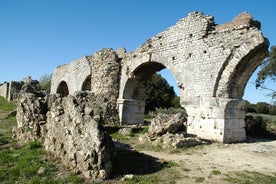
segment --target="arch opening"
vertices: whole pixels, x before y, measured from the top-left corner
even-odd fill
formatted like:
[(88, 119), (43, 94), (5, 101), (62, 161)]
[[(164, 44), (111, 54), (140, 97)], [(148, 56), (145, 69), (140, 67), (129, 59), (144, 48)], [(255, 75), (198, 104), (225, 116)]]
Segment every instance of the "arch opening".
[(82, 86), (81, 90), (84, 91), (91, 91), (91, 75), (87, 76), (82, 85)]
[[(220, 71), (221, 78), (218, 78), (215, 87), (213, 97), (222, 97), (226, 98), (242, 100), (244, 94), (244, 90), (247, 83), (249, 79), (258, 66), (260, 66), (262, 61), (268, 54), (266, 42), (255, 47), (254, 49), (250, 50), (245, 54), (237, 51), (231, 58), (240, 58), (233, 61), (231, 60), (226, 62), (226, 64), (222, 66), (223, 71)], [(239, 55), (243, 55), (242, 57)]]
[(63, 97), (65, 97), (69, 95), (69, 91), (67, 83), (65, 81), (61, 81), (63, 82), (60, 82), (59, 86), (58, 84), (57, 93), (58, 93)]
[[(131, 77), (127, 79), (123, 92), (123, 98), (121, 102), (121, 110), (118, 110), (122, 113), (120, 115), (122, 124), (144, 124), (144, 118), (145, 114), (155, 110), (155, 108), (166, 108), (173, 107), (173, 104), (176, 104), (177, 99), (180, 108), (180, 100), (177, 96), (173, 88), (176, 87), (176, 81), (174, 87), (159, 72), (165, 70), (167, 76), (170, 75), (170, 81), (171, 79), (175, 80), (171, 73), (169, 71), (163, 64), (156, 62), (147, 62), (140, 65), (133, 71)], [(162, 93), (162, 91), (166, 91), (166, 94)], [(119, 105), (120, 108), (120, 102)]]

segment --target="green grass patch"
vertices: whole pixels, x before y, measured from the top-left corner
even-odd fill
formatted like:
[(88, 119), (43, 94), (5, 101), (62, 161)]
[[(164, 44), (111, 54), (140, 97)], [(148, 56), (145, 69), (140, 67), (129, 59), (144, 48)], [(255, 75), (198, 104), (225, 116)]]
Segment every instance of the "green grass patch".
[(240, 184), (276, 184), (276, 176), (274, 175), (275, 176), (260, 173), (258, 172), (254, 172), (245, 171), (241, 172), (235, 172), (227, 176), (227, 178), (223, 179), (231, 183)]
[[(20, 180), (20, 183), (34, 183), (32, 184), (39, 183), (47, 184), (54, 183), (82, 183), (81, 179), (74, 174), (70, 174), (66, 177), (62, 179), (57, 179), (57, 169), (56, 165), (52, 163), (47, 160), (43, 159), (45, 152), (40, 142), (32, 142), (22, 147), (13, 147), (12, 145), (10, 149), (4, 149), (0, 150), (0, 181), (3, 183), (16, 183)], [(43, 167), (45, 171), (39, 174), (38, 175), (38, 170)], [(7, 140), (5, 143), (9, 143)]]
[(130, 139), (131, 136), (126, 136), (121, 134), (117, 132), (115, 132), (109, 135), (112, 137), (112, 138), (121, 142), (124, 142)]
[(221, 175), (222, 173), (218, 170), (212, 170), (211, 174), (212, 173), (214, 175)]
[(16, 104), (13, 102), (8, 102), (4, 97), (0, 96), (0, 113), (1, 111), (5, 113), (8, 112), (9, 112), (16, 109)]
[(201, 183), (205, 181), (205, 178), (203, 177), (197, 177), (195, 180), (196, 183)]
[(9, 118), (1, 119), (0, 120), (0, 130), (1, 130), (0, 132), (8, 132), (12, 130), (12, 128), (16, 126), (17, 124), (16, 117), (7, 117)]
[(161, 144), (157, 144), (155, 145), (150, 142), (145, 142), (147, 143), (139, 144), (136, 146), (135, 145), (135, 149), (140, 150), (148, 150), (158, 152), (163, 151), (163, 148)]

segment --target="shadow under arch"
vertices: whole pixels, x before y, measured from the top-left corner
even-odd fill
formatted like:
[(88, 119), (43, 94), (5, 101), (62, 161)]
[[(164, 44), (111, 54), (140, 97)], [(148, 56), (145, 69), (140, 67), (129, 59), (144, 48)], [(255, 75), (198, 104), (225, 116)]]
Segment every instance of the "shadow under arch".
[(59, 85), (58, 84), (57, 93), (58, 93), (62, 96), (60, 97), (65, 97), (69, 95), (69, 91), (67, 83), (65, 81), (61, 81)]
[(244, 94), (244, 90), (247, 83), (249, 79), (258, 66), (260, 66), (263, 59), (268, 55), (268, 51), (266, 45), (268, 43), (264, 43), (257, 46), (253, 49), (247, 48), (248, 47), (238, 49), (230, 59), (226, 60), (222, 67), (221, 66), (220, 74), (216, 81), (215, 87), (213, 93), (213, 97), (222, 97), (226, 98), (242, 100)]
[(125, 87), (123, 91), (123, 98), (126, 99), (132, 99), (143, 100), (143, 94), (142, 83), (148, 79), (152, 77), (153, 74), (167, 67), (157, 62), (148, 62), (140, 65), (132, 72), (132, 77), (127, 80)]
[(84, 91), (91, 91), (91, 75), (90, 75), (86, 77), (82, 85), (81, 90)]

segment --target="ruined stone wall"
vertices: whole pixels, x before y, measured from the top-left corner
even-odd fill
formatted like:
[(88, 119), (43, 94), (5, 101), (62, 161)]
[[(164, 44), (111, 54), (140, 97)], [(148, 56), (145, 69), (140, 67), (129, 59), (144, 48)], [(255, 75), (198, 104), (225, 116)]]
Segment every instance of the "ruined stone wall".
[(46, 135), (47, 131), (45, 126), (47, 117), (48, 107), (48, 98), (44, 97), (38, 97), (34, 94), (30, 93), (21, 93), (18, 95), (17, 108), (17, 112), (16, 116), (17, 122), (17, 127), (14, 133), (17, 139), (21, 142), (26, 143), (30, 141), (40, 140), (44, 138)]
[(0, 96), (4, 97), (6, 100), (8, 98), (9, 84), (10, 83), (2, 83), (4, 84), (0, 84)]
[(82, 89), (83, 84), (88, 76), (91, 75), (90, 67), (89, 65), (89, 61), (87, 60), (87, 56), (82, 58), (78, 59), (69, 64), (58, 66), (54, 71), (52, 76), (51, 85), (51, 94), (53, 94), (57, 93), (57, 88), (58, 90), (59, 85), (62, 81), (66, 82), (67, 86), (68, 86), (69, 94), (73, 94), (77, 91), (81, 91)]
[(0, 96), (2, 96), (8, 100), (11, 101), (16, 99), (18, 94), (20, 91), (23, 85), (23, 82), (11, 81), (12, 82), (1, 84), (0, 87)]
[[(134, 51), (127, 54), (122, 61), (122, 68), (120, 84), (119, 102), (123, 102), (123, 100), (130, 97), (133, 91), (131, 82), (136, 78), (138, 74), (148, 73), (149, 70), (157, 71), (161, 69), (160, 64), (171, 72), (177, 83), (180, 89), (181, 105), (186, 108), (188, 115), (188, 131), (201, 137), (209, 139), (213, 139), (224, 142), (241, 141), (245, 139), (244, 122), (244, 112), (242, 98), (245, 86), (249, 78), (256, 68), (267, 55), (268, 43), (267, 39), (262, 35), (259, 22), (253, 19), (249, 13), (242, 13), (235, 18), (231, 22), (221, 25), (215, 24), (213, 16), (207, 16), (199, 12), (193, 12), (186, 17), (178, 21), (175, 25), (147, 40), (147, 42)], [(135, 115), (137, 112), (131, 109), (127, 103), (120, 103), (120, 115), (126, 113)]]
[(69, 64), (60, 66), (56, 68), (52, 76), (51, 91), (52, 95), (56, 93), (60, 82), (65, 81), (67, 85), (69, 90), (69, 94), (74, 94), (74, 92), (81, 91), (85, 81), (89, 76), (91, 81), (91, 90), (97, 97), (98, 101), (101, 101), (102, 103), (98, 103), (101, 110), (101, 114), (103, 118), (106, 122), (113, 123), (118, 122), (117, 100), (119, 91), (120, 60), (120, 56), (125, 52), (121, 50), (117, 53), (111, 49), (103, 49), (96, 52), (91, 56), (87, 56), (73, 62)]
[(88, 179), (105, 179), (110, 177), (112, 173), (112, 166), (111, 162), (114, 154), (112, 140), (102, 126), (102, 120), (99, 108), (101, 104), (96, 104), (96, 97), (91, 93), (85, 92), (81, 92), (62, 98), (58, 95), (52, 95), (43, 97), (38, 97), (33, 94), (27, 93), (20, 94), (20, 99), (17, 106), (17, 120), (18, 126), (14, 133), (18, 140), (25, 142), (36, 140), (44, 140), (43, 144), (46, 150), (53, 154), (55, 157), (60, 159), (63, 164), (76, 172), (80, 172)]
[(9, 84), (8, 100), (10, 101), (14, 100), (18, 98), (18, 95), (24, 83), (23, 81), (18, 82), (16, 81), (11, 81)]
[[(258, 64), (266, 55), (264, 51), (267, 47), (267, 43), (260, 30), (260, 24), (256, 21), (247, 13), (243, 13), (235, 18), (232, 22), (222, 25), (216, 25), (212, 16), (207, 16), (199, 12), (194, 12), (189, 14), (186, 18), (181, 19), (173, 26), (153, 37), (140, 47), (134, 51), (129, 53), (122, 61), (122, 82), (120, 88), (120, 96), (125, 88), (125, 77), (130, 78), (131, 73), (133, 74), (136, 69), (144, 63), (151, 62), (155, 62), (160, 63), (170, 70), (182, 92), (181, 98), (184, 105), (191, 104), (195, 105), (210, 104), (218, 81), (221, 77), (221, 73), (229, 64), (234, 66), (226, 72), (232, 72), (237, 65), (236, 61), (239, 61), (254, 48), (259, 46), (265, 49), (261, 52), (253, 56), (258, 58)], [(250, 61), (245, 61), (251, 72), (256, 69), (256, 62), (248, 62)], [(231, 92), (227, 89), (221, 89), (220, 93), (226, 93), (227, 96), (232, 96)], [(241, 99), (242, 95), (237, 97)], [(245, 78), (245, 81), (249, 80)]]
[(69, 89), (69, 94), (82, 90), (81, 85), (87, 76), (91, 76), (91, 89), (93, 93), (103, 99), (106, 105), (102, 111), (104, 115), (110, 112), (115, 112), (116, 98), (118, 107), (121, 123), (130, 124), (144, 123), (144, 104), (143, 99), (139, 98), (140, 80), (149, 78), (152, 74), (164, 68), (170, 71), (180, 89), (180, 96), (181, 104), (188, 111), (188, 131), (204, 138), (213, 139), (224, 142), (241, 141), (245, 139), (244, 122), (244, 111), (242, 98), (245, 86), (251, 75), (268, 53), (268, 40), (262, 35), (260, 23), (252, 18), (249, 13), (242, 13), (228, 23), (217, 25), (212, 17), (199, 12), (192, 12), (186, 17), (179, 20), (175, 25), (147, 40), (142, 46), (131, 52), (115, 52), (111, 49), (103, 49), (70, 64), (58, 67), (53, 74), (52, 87), (51, 93), (56, 93), (60, 81), (65, 81)]
[(103, 49), (101, 50), (96, 52), (90, 57), (89, 58), (91, 70), (91, 82), (92, 80), (91, 87), (92, 87), (91, 91), (96, 94), (100, 94), (102, 95), (104, 94), (109, 101), (114, 104), (116, 104), (116, 101), (118, 97), (119, 85), (119, 79), (120, 65), (118, 56), (116, 52), (111, 49)]

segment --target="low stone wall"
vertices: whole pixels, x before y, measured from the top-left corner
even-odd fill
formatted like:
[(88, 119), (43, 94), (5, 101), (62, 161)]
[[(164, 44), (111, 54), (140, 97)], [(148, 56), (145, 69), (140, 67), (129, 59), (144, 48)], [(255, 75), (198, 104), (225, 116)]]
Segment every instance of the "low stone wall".
[(9, 85), (9, 83), (2, 83), (4, 84), (0, 84), (0, 96), (1, 96), (7, 99), (8, 95)]
[(81, 173), (88, 179), (105, 179), (110, 177), (112, 173), (112, 160), (114, 152), (114, 146), (111, 138), (105, 131), (101, 124), (103, 119), (98, 105), (95, 105), (95, 97), (92, 93), (84, 92), (79, 92), (72, 95), (62, 98), (58, 95), (50, 95), (43, 97), (37, 97), (33, 94), (20, 94), (20, 100), (18, 101), (17, 112), (17, 116), (18, 126), (16, 131), (14, 131), (18, 140), (25, 142), (31, 140), (44, 140), (44, 146), (46, 150), (52, 153), (55, 157), (60, 158), (63, 164), (76, 172)]

